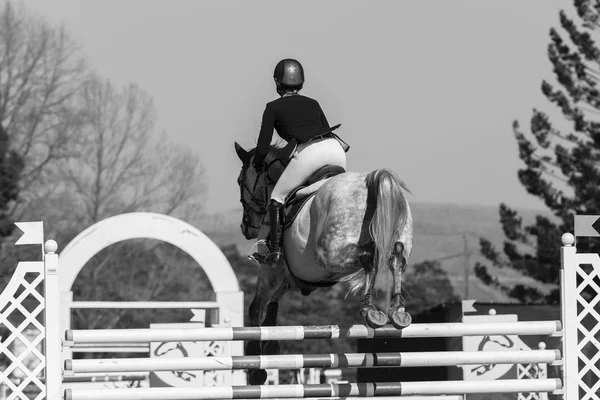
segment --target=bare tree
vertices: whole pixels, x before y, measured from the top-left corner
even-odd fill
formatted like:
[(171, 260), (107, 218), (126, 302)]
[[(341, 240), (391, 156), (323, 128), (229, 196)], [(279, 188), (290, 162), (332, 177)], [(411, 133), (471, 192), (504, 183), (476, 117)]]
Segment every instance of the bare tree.
[(64, 182), (64, 188), (73, 198), (71, 208), (81, 222), (87, 225), (119, 213), (139, 211), (150, 211), (168, 214), (184, 211), (191, 203), (198, 206), (204, 190), (203, 169), (198, 157), (191, 151), (169, 141), (165, 133), (157, 133), (155, 129), (155, 112), (152, 100), (146, 92), (132, 83), (117, 91), (111, 83), (96, 76), (89, 76), (78, 95), (85, 116), (77, 131), (79, 139), (73, 143), (73, 155), (61, 163), (56, 178)]
[(23, 169), (20, 175), (19, 193), (10, 210), (10, 215), (23, 211), (24, 207), (18, 207), (39, 194), (40, 189), (48, 179), (47, 173), (54, 162), (68, 156), (70, 151), (69, 145), (80, 121), (79, 112), (73, 101), (85, 74), (85, 66), (84, 59), (77, 47), (62, 27), (53, 27), (43, 20), (29, 13), (22, 7), (15, 7), (10, 1), (0, 8), (0, 123), (8, 135), (11, 151), (23, 161)]
[[(190, 150), (169, 141), (166, 134), (157, 132), (155, 126), (155, 111), (151, 97), (142, 89), (131, 83), (118, 90), (108, 81), (90, 73), (76, 96), (81, 120), (76, 129), (77, 140), (70, 141), (70, 155), (56, 164), (52, 171), (54, 190), (36, 208), (43, 211), (45, 221), (50, 221), (50, 228), (65, 244), (77, 233), (96, 222), (117, 214), (138, 211), (151, 211), (190, 219), (189, 211), (200, 212), (204, 189), (203, 169), (198, 157)], [(186, 254), (168, 244), (151, 240), (118, 242), (94, 257), (81, 272), (74, 285), (75, 298), (90, 300), (139, 300), (182, 299), (205, 294), (206, 280), (197, 274), (194, 261)], [(75, 323), (79, 326), (142, 326), (157, 316), (149, 312), (133, 315), (125, 310), (88, 310), (76, 314)], [(177, 313), (168, 318), (185, 318)]]
[[(138, 211), (151, 211), (190, 219), (189, 211), (200, 211), (204, 188), (203, 169), (198, 157), (189, 149), (181, 147), (170, 141), (165, 133), (157, 133), (155, 127), (155, 111), (151, 97), (143, 90), (132, 83), (118, 90), (108, 81), (91, 74), (78, 94), (79, 102), (85, 116), (78, 128), (78, 140), (72, 142), (73, 154), (60, 163), (54, 177), (63, 190), (53, 193), (54, 204), (61, 204), (62, 214), (81, 230), (96, 222), (116, 214)], [(168, 244), (156, 241), (145, 240), (116, 243), (93, 258), (81, 272), (75, 284), (75, 294), (90, 300), (145, 300), (174, 299), (180, 296), (198, 295), (206, 291), (196, 289), (202, 280), (194, 277), (194, 261), (184, 253)], [(124, 326), (130, 324), (143, 324), (152, 313), (139, 313), (136, 318), (125, 310), (86, 312), (77, 314), (76, 323), (86, 327), (101, 326)]]
[[(116, 214), (137, 211), (151, 211), (190, 219), (200, 212), (205, 188), (202, 164), (192, 150), (169, 141), (165, 132), (157, 132), (155, 111), (151, 97), (136, 85), (129, 85), (119, 90), (109, 82), (89, 72), (77, 47), (62, 28), (56, 28), (9, 2), (0, 7), (0, 125), (7, 134), (0, 137), (0, 149), (3, 154), (17, 154), (23, 165), (19, 172), (18, 194), (10, 209), (13, 219), (33, 220), (38, 218), (46, 222), (46, 234), (65, 245), (78, 232), (98, 221)], [(118, 244), (94, 258), (83, 271), (76, 291), (89, 298), (122, 299), (134, 295), (137, 300), (151, 300), (172, 295), (203, 294), (201, 277), (194, 277), (194, 262), (180, 251), (174, 252), (164, 243), (132, 241)], [(126, 324), (121, 311), (108, 320), (102, 320), (111, 325)], [(13, 257), (12, 251), (1, 249), (0, 257)], [(91, 314), (84, 319), (92, 323), (99, 315)]]

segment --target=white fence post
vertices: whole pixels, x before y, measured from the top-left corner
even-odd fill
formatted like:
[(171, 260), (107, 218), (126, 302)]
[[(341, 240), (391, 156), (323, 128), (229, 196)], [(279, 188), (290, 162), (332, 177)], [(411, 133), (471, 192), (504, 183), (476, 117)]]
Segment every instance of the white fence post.
[(578, 292), (576, 278), (576, 249), (574, 246), (574, 236), (569, 233), (564, 233), (561, 238), (563, 246), (561, 249), (561, 268), (560, 275), (561, 297), (562, 329), (563, 333), (562, 342), (562, 350), (563, 364), (562, 368), (563, 382), (563, 398), (568, 400), (579, 398), (578, 387), (578, 352), (579, 354), (577, 333), (578, 327), (577, 300)]
[(46, 331), (45, 340), (45, 350), (46, 366), (45, 370), (46, 384), (46, 400), (60, 400), (62, 397), (61, 389), (62, 383), (62, 355), (61, 351), (62, 343), (61, 339), (60, 298), (60, 286), (58, 272), (58, 256), (56, 253), (58, 246), (54, 240), (48, 240), (45, 244), (44, 264), (45, 278), (44, 282), (45, 312), (45, 327)]

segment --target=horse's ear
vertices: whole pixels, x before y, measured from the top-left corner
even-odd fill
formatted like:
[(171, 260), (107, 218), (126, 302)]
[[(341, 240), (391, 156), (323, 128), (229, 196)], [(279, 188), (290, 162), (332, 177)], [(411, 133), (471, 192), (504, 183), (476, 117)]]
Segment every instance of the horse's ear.
[(250, 157), (249, 152), (248, 152), (244, 149), (236, 142), (235, 143), (235, 150), (240, 160), (245, 164), (249, 158)]

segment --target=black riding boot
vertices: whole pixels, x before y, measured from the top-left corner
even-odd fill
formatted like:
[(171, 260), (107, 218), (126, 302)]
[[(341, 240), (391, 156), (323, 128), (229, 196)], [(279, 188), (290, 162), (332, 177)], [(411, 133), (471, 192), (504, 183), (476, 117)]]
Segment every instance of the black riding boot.
[(274, 266), (278, 264), (281, 258), (281, 247), (282, 230), (283, 204), (282, 204), (275, 200), (271, 200), (269, 204), (269, 219), (270, 225), (269, 246), (269, 253), (266, 258), (266, 262)]

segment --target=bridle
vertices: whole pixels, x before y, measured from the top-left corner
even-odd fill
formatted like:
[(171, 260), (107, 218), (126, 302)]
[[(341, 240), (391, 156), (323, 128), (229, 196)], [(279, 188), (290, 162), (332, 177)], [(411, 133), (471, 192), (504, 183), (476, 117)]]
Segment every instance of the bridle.
[[(260, 225), (258, 226), (252, 225), (249, 213), (251, 210), (259, 215), (265, 215), (267, 211), (268, 187), (267, 183), (264, 186), (264, 195), (259, 197), (255, 195), (256, 189), (265, 172), (258, 174), (251, 189), (246, 184), (246, 174), (249, 166), (242, 167), (242, 172), (238, 180), (238, 184), (240, 187), (240, 201), (243, 207), (243, 218), (242, 216), (243, 223), (252, 228), (256, 229), (260, 229)], [(250, 196), (250, 201), (246, 203), (244, 196), (244, 191), (248, 192)], [(253, 206), (258, 206), (258, 209)]]
[[(246, 184), (246, 176), (248, 168), (253, 164), (249, 160), (242, 168), (241, 174), (238, 179), (238, 184), (240, 188), (240, 201), (243, 207), (243, 214), (242, 219), (244, 224), (251, 228), (260, 230), (261, 225), (256, 226), (251, 224), (251, 219), (249, 215), (250, 211), (262, 216), (266, 215), (269, 198), (268, 188), (271, 184), (275, 184), (277, 181), (270, 177), (268, 172), (274, 163), (278, 162), (285, 166), (284, 160), (275, 159), (265, 164), (264, 171), (258, 174), (251, 188)], [(260, 180), (265, 180), (265, 184), (259, 194), (255, 195)], [(248, 192), (250, 196), (249, 202), (244, 201), (244, 191)]]

